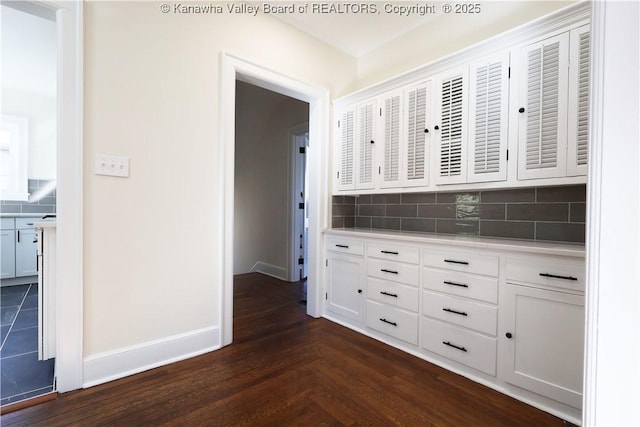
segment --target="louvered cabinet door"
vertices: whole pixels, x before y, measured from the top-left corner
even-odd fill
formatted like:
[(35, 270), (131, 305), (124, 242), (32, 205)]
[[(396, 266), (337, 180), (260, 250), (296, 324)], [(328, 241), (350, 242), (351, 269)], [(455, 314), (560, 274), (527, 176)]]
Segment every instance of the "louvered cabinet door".
[(340, 191), (351, 190), (355, 189), (355, 178), (354, 174), (355, 154), (355, 128), (356, 112), (355, 108), (347, 108), (338, 115), (337, 131), (335, 149), (335, 161), (336, 169), (335, 173), (336, 183), (335, 190)]
[(589, 135), (589, 121), (590, 51), (590, 38), (589, 25), (585, 25), (570, 32), (569, 96), (568, 111), (568, 129), (567, 176), (578, 176), (587, 174), (588, 147)]
[(505, 53), (470, 65), (469, 108), (469, 133), (468, 182), (505, 181), (507, 176), (508, 110), (509, 73), (509, 54)]
[(437, 165), (436, 184), (443, 184), (466, 183), (466, 175), (467, 128), (468, 112), (467, 108), (468, 98), (467, 87), (468, 81), (468, 67), (441, 75), (438, 79), (437, 96), (437, 118), (433, 128), (436, 141)]
[(411, 186), (427, 186), (429, 183), (431, 142), (433, 133), (432, 102), (432, 81), (429, 80), (407, 88), (404, 93), (404, 106), (406, 130), (406, 143), (403, 155), (402, 175), (402, 185), (406, 187)]
[(376, 100), (370, 100), (358, 105), (356, 112), (356, 149), (357, 159), (355, 171), (356, 171), (356, 189), (371, 189), (375, 188), (375, 177), (374, 173), (375, 163), (375, 147), (376, 133), (375, 120)]
[(519, 118), (518, 157), (518, 179), (546, 178), (566, 176), (568, 63), (568, 53), (569, 33), (564, 33), (520, 49), (520, 58), (519, 105), (511, 107), (517, 109)]
[(402, 165), (401, 161), (403, 148), (401, 143), (402, 133), (402, 91), (386, 94), (380, 97), (380, 107), (379, 111), (380, 117), (382, 150), (381, 151), (382, 161), (379, 169), (380, 175), (380, 186), (387, 188), (400, 186), (402, 176), (401, 171)]

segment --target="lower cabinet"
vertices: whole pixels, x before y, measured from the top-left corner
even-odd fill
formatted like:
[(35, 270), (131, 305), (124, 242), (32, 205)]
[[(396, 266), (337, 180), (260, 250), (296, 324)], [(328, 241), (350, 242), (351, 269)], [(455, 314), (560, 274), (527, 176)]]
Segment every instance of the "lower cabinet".
[(581, 408), (582, 396), (584, 329), (584, 296), (506, 283), (504, 292), (505, 300), (501, 307), (505, 313), (504, 379), (509, 383), (551, 398), (576, 408)]
[(523, 243), (500, 242), (479, 240), (486, 247), (478, 248), (477, 242), (443, 244), (442, 239), (390, 237), (388, 233), (363, 233), (334, 231), (326, 235), (326, 316), (445, 368), (452, 370), (575, 423), (579, 422), (581, 415), (584, 339), (584, 300), (585, 276), (583, 252), (569, 245), (557, 256), (559, 245), (536, 244), (524, 250)]
[(351, 320), (361, 323), (363, 314), (365, 269), (363, 256), (332, 252), (328, 252), (327, 261), (328, 273), (326, 287), (326, 309), (332, 312)]
[(0, 231), (1, 243), (1, 261), (0, 279), (9, 279), (34, 276), (37, 276), (37, 233), (34, 227), (34, 222), (38, 218), (2, 218), (2, 222)]

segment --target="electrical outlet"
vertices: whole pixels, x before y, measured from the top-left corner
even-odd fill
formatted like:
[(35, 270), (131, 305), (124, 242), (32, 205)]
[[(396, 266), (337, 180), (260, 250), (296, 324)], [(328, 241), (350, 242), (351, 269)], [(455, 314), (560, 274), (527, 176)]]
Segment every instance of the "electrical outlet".
[(95, 158), (95, 175), (103, 175), (121, 177), (129, 177), (129, 158), (125, 157), (97, 154)]

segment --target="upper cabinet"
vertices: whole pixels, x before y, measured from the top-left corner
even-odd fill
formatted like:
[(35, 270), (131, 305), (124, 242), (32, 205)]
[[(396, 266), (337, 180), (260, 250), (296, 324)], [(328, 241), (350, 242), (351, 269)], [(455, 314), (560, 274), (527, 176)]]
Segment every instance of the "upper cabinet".
[(469, 139), (468, 182), (503, 181), (507, 179), (508, 114), (509, 88), (509, 57), (508, 52), (472, 63), (470, 67)]
[(519, 49), (519, 77), (517, 84), (519, 89), (518, 152), (518, 179), (562, 177), (566, 174), (568, 73), (569, 33), (564, 33)]
[(470, 190), (532, 186), (577, 184), (586, 182), (589, 134), (590, 40), (587, 6), (576, 5), (562, 12), (547, 23), (542, 20), (447, 57), (338, 101), (334, 175), (336, 192), (364, 193), (383, 192)]
[(590, 60), (590, 38), (589, 25), (585, 25), (570, 32), (570, 57), (569, 80), (568, 127), (567, 176), (587, 175), (589, 114)]
[(468, 68), (464, 67), (441, 75), (437, 79), (437, 112), (436, 123), (434, 127), (436, 138), (435, 142), (438, 159), (436, 184), (459, 183), (466, 183), (466, 167), (468, 106)]

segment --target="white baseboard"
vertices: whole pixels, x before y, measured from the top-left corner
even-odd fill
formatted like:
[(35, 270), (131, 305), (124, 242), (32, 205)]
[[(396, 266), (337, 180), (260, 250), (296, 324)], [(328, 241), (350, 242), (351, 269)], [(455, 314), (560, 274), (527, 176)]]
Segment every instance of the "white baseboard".
[(251, 268), (250, 272), (257, 272), (279, 279), (284, 281), (288, 281), (286, 268), (281, 267), (269, 264), (264, 262), (259, 261)]
[(84, 388), (93, 386), (138, 373), (206, 353), (221, 348), (220, 333), (220, 328), (216, 326), (201, 329), (165, 338), (90, 356), (84, 359)]

